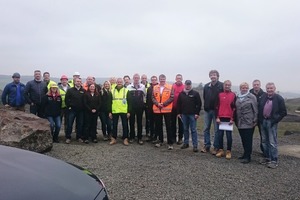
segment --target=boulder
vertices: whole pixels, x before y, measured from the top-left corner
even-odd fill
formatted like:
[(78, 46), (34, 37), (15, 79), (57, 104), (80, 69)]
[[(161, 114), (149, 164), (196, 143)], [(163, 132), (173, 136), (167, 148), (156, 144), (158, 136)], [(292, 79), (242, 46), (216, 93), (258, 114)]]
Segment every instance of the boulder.
[(17, 111), (2, 107), (0, 107), (0, 144), (24, 149), (41, 153), (46, 152), (51, 150), (53, 145), (51, 133), (49, 124), (48, 120), (40, 118), (32, 114), (26, 113), (21, 111)]

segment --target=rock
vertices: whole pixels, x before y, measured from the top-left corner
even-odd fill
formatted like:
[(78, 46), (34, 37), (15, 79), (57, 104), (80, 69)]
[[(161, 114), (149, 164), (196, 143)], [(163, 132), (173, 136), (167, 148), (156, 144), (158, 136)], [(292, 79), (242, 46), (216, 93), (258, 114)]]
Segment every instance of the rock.
[(27, 113), (20, 111), (15, 111), (4, 107), (0, 107), (0, 144), (24, 149), (41, 153), (49, 151), (52, 149), (52, 138), (49, 124), (48, 120), (40, 118), (32, 114)]

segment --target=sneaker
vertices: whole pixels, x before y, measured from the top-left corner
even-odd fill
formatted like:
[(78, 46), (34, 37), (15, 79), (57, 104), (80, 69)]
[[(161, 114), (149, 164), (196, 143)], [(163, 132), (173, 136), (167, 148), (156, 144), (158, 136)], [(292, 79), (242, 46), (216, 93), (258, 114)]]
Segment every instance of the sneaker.
[(178, 140), (177, 145), (181, 145), (183, 143), (181, 138), (179, 139)]
[(70, 144), (71, 140), (70, 139), (66, 139), (66, 144)]
[(89, 144), (89, 140), (85, 140), (84, 143)]
[(134, 141), (134, 139), (130, 139), (129, 142), (129, 143), (133, 143)]
[(77, 141), (81, 143), (83, 143), (84, 142), (80, 137)]
[(193, 152), (198, 152), (199, 151), (197, 147), (193, 147)]
[(189, 144), (183, 144), (181, 147), (181, 149), (185, 149), (189, 147)]
[(265, 158), (264, 158), (262, 159), (261, 159), (259, 163), (263, 165), (269, 164), (270, 162), (271, 161)]
[(213, 148), (211, 151), (212, 156), (213, 155), (216, 155), (218, 151), (218, 149), (217, 148)]
[(113, 145), (117, 143), (116, 139), (112, 137), (110, 143), (108, 144)]
[(158, 143), (154, 145), (156, 146), (154, 147), (158, 147), (158, 148), (162, 146), (162, 143)]
[(128, 140), (126, 137), (123, 142), (124, 145), (127, 146), (129, 145)]
[(203, 153), (207, 153), (209, 151), (210, 147), (204, 145), (201, 149), (202, 154)]
[(152, 142), (154, 144), (156, 144), (160, 142), (159, 140), (155, 139), (153, 139)]
[(216, 157), (220, 158), (224, 156), (224, 150), (223, 149), (219, 149), (215, 155), (216, 155)]
[(109, 139), (107, 135), (106, 134), (103, 138), (104, 141), (108, 141)]
[(173, 150), (173, 145), (169, 145), (168, 148), (168, 150)]
[(138, 144), (143, 145), (143, 141), (140, 139), (139, 141), (138, 139)]
[(232, 151), (228, 150), (226, 152), (226, 159), (231, 159), (231, 152)]
[(279, 166), (278, 165), (276, 162), (269, 162), (267, 165), (268, 168), (275, 169)]
[(95, 139), (94, 138), (93, 143), (98, 143), (98, 141), (99, 140)]

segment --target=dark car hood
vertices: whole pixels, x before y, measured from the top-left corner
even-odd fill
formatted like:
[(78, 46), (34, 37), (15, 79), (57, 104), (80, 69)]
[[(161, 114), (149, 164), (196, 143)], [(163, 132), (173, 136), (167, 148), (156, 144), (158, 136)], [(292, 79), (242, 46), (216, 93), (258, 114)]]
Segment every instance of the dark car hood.
[(3, 146), (0, 145), (0, 193), (1, 199), (13, 200), (16, 199), (46, 200), (51, 199), (60, 200), (58, 199), (71, 200), (83, 199), (85, 200), (94, 199), (103, 188), (97, 181), (86, 174), (82, 171), (60, 160), (48, 156), (15, 148)]

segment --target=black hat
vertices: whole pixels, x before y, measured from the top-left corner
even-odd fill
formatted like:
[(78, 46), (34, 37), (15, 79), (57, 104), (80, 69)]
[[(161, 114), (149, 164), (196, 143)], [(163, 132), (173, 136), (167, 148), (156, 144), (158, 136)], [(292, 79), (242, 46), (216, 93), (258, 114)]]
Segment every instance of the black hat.
[(12, 76), (12, 78), (20, 78), (20, 74), (16, 72), (16, 74), (15, 72)]
[(185, 83), (185, 85), (192, 85), (192, 84), (191, 80), (186, 80)]

